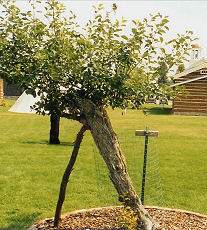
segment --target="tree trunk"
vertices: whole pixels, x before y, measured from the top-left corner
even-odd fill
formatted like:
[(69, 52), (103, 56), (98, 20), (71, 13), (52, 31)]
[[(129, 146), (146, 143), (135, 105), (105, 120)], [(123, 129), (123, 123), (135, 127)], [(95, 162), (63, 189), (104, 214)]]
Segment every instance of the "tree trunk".
[(59, 131), (60, 117), (57, 116), (52, 113), (50, 117), (50, 125), (51, 123), (50, 132), (50, 138), (49, 143), (52, 144), (60, 144), (59, 137)]
[(79, 151), (80, 145), (82, 141), (84, 134), (84, 133), (87, 129), (87, 127), (83, 125), (79, 132), (78, 133), (75, 142), (72, 154), (69, 162), (65, 170), (60, 187), (59, 198), (57, 203), (55, 215), (54, 222), (54, 227), (58, 227), (61, 215), (62, 206), (65, 199), (66, 190), (70, 175), (72, 171)]
[(101, 108), (101, 110), (90, 101), (88, 100), (79, 100), (80, 110), (85, 118), (82, 122), (87, 124), (90, 130), (94, 140), (109, 170), (110, 174), (110, 178), (113, 184), (119, 195), (119, 199), (127, 195), (126, 205), (131, 207), (137, 214), (139, 219), (139, 228), (145, 230), (160, 229), (158, 224), (153, 222), (147, 211), (146, 211), (141, 203), (140, 199), (137, 195), (130, 178), (127, 172), (125, 158), (122, 153), (119, 142), (117, 136), (113, 130), (109, 119), (105, 110)]

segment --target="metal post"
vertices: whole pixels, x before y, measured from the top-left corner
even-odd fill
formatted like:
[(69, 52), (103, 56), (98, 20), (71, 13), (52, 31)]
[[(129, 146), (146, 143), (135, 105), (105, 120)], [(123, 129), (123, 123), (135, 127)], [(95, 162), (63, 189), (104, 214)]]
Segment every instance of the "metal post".
[(145, 142), (144, 155), (143, 170), (142, 181), (142, 185), (141, 200), (141, 201), (144, 206), (144, 198), (145, 186), (146, 170), (147, 157), (148, 145), (149, 129), (148, 125), (147, 127), (146, 125), (145, 138)]

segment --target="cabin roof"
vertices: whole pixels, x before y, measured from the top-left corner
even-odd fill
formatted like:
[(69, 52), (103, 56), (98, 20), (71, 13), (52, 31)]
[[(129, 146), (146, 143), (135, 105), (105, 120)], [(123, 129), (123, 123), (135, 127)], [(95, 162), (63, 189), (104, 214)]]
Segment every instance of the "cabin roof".
[[(196, 62), (182, 72), (177, 74), (174, 76), (174, 80), (178, 79), (189, 74), (200, 70), (204, 68), (207, 68), (207, 60), (203, 58), (202, 59)], [(207, 77), (206, 73), (205, 75), (195, 76), (195, 78), (186, 80), (186, 81), (179, 82), (172, 85), (170, 86), (172, 87), (185, 84), (191, 82), (195, 82), (193, 81), (200, 80), (206, 78), (207, 78)]]
[(188, 74), (192, 73), (196, 71), (200, 70), (204, 68), (207, 68), (207, 60), (204, 58), (202, 58), (202, 59), (196, 62), (182, 72), (177, 74), (174, 76), (174, 80), (175, 80), (187, 75)]

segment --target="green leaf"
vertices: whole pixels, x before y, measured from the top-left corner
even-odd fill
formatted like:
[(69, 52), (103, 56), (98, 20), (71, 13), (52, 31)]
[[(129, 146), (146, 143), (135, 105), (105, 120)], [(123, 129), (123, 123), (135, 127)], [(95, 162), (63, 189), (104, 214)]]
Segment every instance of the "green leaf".
[(127, 20), (123, 18), (125, 17), (122, 16), (122, 23), (128, 22), (127, 21)]
[(137, 29), (133, 28), (132, 27), (132, 32), (133, 34), (137, 34)]
[(160, 50), (164, 53), (165, 53), (165, 49), (161, 47)]
[(126, 40), (128, 40), (128, 37), (126, 35), (122, 35), (121, 37)]
[(142, 56), (144, 58), (150, 55), (149, 54), (148, 52), (144, 52)]

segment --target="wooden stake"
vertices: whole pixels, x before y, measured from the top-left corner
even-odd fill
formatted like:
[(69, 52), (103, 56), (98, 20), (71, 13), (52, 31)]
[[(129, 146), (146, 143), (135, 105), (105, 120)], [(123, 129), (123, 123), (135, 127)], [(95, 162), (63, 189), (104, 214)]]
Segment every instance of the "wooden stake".
[[(136, 130), (135, 132), (135, 136), (146, 136), (146, 130)], [(148, 131), (148, 136), (155, 137), (157, 137), (159, 135), (159, 131)]]

